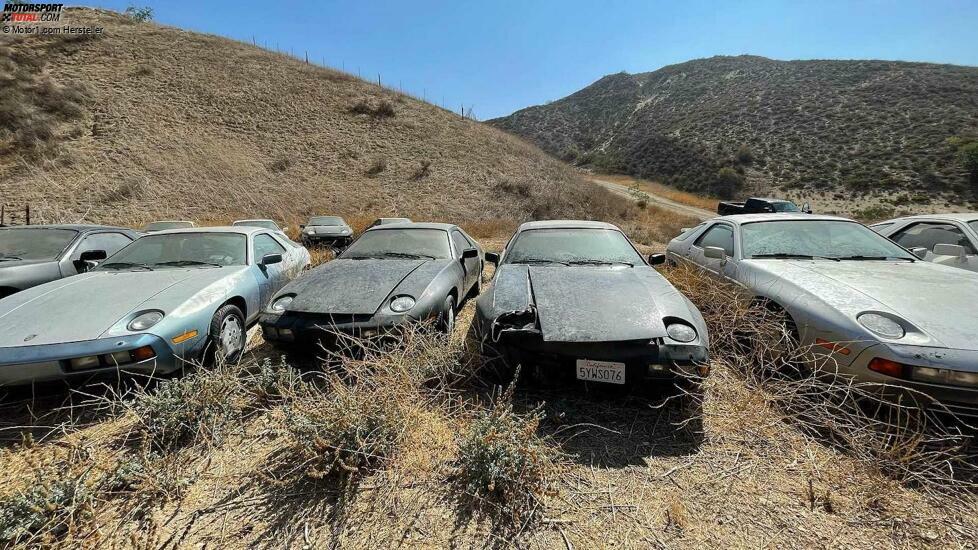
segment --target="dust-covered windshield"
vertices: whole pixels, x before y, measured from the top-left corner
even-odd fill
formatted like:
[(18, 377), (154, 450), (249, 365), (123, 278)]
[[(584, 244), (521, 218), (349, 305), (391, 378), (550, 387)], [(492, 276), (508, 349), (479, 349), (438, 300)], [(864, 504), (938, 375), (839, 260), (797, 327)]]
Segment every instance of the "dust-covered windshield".
[(448, 233), (442, 230), (432, 229), (378, 229), (366, 232), (349, 247), (339, 258), (346, 259), (438, 259), (451, 258)]
[(790, 201), (772, 201), (771, 203), (773, 208), (775, 212), (801, 212), (797, 205)]
[(817, 258), (862, 260), (873, 259), (914, 259), (911, 255), (894, 243), (858, 223), (832, 220), (790, 220), (749, 223), (743, 225), (741, 231), (745, 258)]
[(553, 228), (551, 229), (534, 229), (521, 232), (507, 250), (504, 264), (525, 263), (552, 263), (574, 265), (582, 265), (625, 264), (634, 266), (644, 262), (624, 235), (619, 231), (611, 229), (585, 228), (563, 229)]
[(54, 259), (58, 257), (77, 235), (77, 231), (66, 229), (17, 228), (0, 229), (0, 262), (16, 260), (35, 260)]
[(970, 221), (969, 224), (974, 231), (978, 232), (978, 220), (972, 220), (974, 221)]
[(343, 218), (332, 216), (319, 216), (317, 217), (312, 217), (307, 225), (314, 226), (340, 226), (345, 225)]
[(202, 232), (190, 232), (143, 236), (113, 255), (99, 266), (98, 270), (140, 270), (195, 267), (217, 267), (237, 265), (246, 265), (247, 251), (247, 236), (236, 233)]

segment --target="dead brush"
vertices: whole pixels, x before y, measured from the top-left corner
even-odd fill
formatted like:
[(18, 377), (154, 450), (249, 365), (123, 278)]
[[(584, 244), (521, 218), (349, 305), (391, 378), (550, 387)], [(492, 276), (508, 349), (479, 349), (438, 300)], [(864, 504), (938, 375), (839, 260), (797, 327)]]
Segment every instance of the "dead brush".
[(458, 456), (456, 460), (457, 477), (464, 493), (477, 499), (476, 505), (488, 505), (503, 518), (519, 524), (534, 520), (541, 510), (541, 499), (555, 491), (558, 452), (536, 433), (543, 415), (539, 408), (525, 415), (514, 412), (511, 401), (514, 384), (503, 395), (491, 408), (479, 410), (458, 443)]
[(73, 471), (67, 460), (55, 464), (40, 467), (32, 473), (34, 477), (25, 489), (0, 497), (0, 541), (6, 545), (30, 547), (56, 545), (91, 530), (95, 514), (96, 493), (94, 486), (96, 476), (92, 474), (92, 467), (87, 467), (82, 472)]
[(854, 381), (839, 371), (835, 363), (797, 344), (797, 330), (783, 312), (765, 305), (732, 284), (719, 282), (686, 267), (678, 267), (665, 272), (672, 283), (699, 307), (709, 328), (714, 369), (725, 369), (735, 373), (762, 396), (783, 419), (809, 438), (828, 444), (859, 460), (868, 467), (933, 496), (956, 498), (978, 488), (978, 458), (972, 448), (972, 437), (961, 428), (967, 425), (939, 404), (921, 406), (929, 401), (926, 396), (907, 390), (907, 400), (896, 402), (882, 398), (883, 384)]

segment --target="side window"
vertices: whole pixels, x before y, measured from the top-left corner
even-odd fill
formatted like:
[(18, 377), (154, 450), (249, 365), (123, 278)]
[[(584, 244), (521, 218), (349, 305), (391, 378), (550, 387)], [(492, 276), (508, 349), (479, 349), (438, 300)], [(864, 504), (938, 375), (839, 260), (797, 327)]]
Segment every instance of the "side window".
[(734, 242), (733, 231), (729, 226), (722, 224), (717, 224), (706, 231), (694, 244), (700, 248), (711, 247), (718, 247), (723, 249), (727, 255), (732, 257), (734, 254)]
[(265, 254), (285, 254), (285, 248), (274, 239), (274, 238), (267, 234), (260, 234), (255, 236), (254, 240), (255, 260), (260, 260)]
[(935, 222), (920, 222), (912, 225), (900, 231), (890, 238), (905, 248), (911, 249), (921, 247), (932, 252), (936, 244), (948, 244), (959, 245), (965, 248), (967, 254), (972, 255), (976, 253), (974, 247), (961, 229), (952, 224)]
[(99, 233), (87, 236), (80, 243), (72, 255), (73, 259), (78, 259), (83, 252), (94, 250), (104, 250), (108, 256), (112, 256), (113, 254), (132, 242), (132, 239), (121, 233), (110, 232), (108, 233)]
[(462, 251), (473, 246), (459, 231), (451, 231), (451, 237), (455, 248), (458, 255), (461, 256)]
[(702, 223), (688, 229), (675, 238), (681, 241), (689, 238), (693, 234), (697, 232), (704, 224)]

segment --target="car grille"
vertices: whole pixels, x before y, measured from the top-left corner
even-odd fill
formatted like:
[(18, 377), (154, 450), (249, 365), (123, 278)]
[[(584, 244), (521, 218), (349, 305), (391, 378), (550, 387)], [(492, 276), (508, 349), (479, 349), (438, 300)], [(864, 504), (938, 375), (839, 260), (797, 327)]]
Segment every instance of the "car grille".
[(327, 327), (331, 325), (343, 325), (368, 322), (374, 316), (371, 314), (319, 314), (297, 313), (295, 316), (308, 322)]

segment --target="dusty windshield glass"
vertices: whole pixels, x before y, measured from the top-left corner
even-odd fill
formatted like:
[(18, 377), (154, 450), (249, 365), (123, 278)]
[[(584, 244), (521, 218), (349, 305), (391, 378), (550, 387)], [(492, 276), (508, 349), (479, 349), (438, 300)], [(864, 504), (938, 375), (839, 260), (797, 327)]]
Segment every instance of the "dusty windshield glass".
[(897, 245), (858, 223), (832, 220), (819, 220), (777, 221), (744, 224), (741, 228), (745, 258), (772, 257), (820, 257), (836, 259), (877, 259), (894, 258), (913, 259), (909, 254)]
[(623, 234), (617, 230), (580, 228), (576, 229), (555, 229), (537, 229), (521, 232), (514, 243), (507, 249), (505, 263), (542, 263), (547, 262), (571, 264), (623, 264), (638, 265), (642, 263), (642, 259), (634, 249)]
[(385, 229), (367, 231), (346, 250), (339, 258), (348, 259), (391, 258), (451, 258), (448, 235), (445, 231), (433, 229)]
[(339, 226), (344, 224), (342, 218), (330, 216), (324, 216), (322, 217), (314, 217), (310, 219), (308, 225), (317, 226)]
[(969, 224), (974, 231), (978, 232), (978, 220), (974, 220), (970, 222), (969, 223)]
[(799, 208), (793, 202), (785, 201), (773, 201), (772, 205), (775, 212), (800, 212)]
[(201, 232), (199, 233), (181, 233), (145, 236), (138, 239), (106, 260), (98, 269), (103, 270), (138, 269), (157, 269), (183, 267), (216, 267), (246, 264), (247, 236), (233, 233)]
[(32, 260), (55, 259), (70, 244), (77, 234), (75, 230), (61, 229), (30, 229), (13, 228), (0, 230), (0, 262), (14, 260)]

